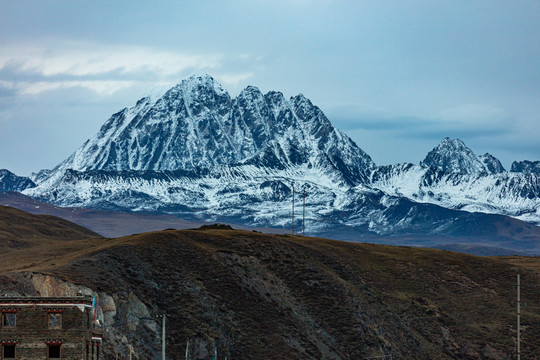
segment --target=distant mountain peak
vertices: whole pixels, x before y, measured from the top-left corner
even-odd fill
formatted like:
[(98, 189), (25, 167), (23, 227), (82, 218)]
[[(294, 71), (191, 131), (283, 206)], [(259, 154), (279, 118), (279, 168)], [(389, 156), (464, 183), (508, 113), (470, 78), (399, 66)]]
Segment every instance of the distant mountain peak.
[(439, 169), (446, 173), (467, 174), (480, 174), (486, 172), (484, 165), (478, 158), (471, 149), (467, 147), (463, 141), (459, 139), (450, 139), (449, 137), (445, 137), (439, 144), (428, 153), (426, 157), (421, 163), (422, 166), (438, 168)]

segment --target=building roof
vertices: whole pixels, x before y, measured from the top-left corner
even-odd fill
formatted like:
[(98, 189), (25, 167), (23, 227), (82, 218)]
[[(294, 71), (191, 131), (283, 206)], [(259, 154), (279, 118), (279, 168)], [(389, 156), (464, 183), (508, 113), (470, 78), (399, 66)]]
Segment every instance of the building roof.
[(92, 305), (92, 299), (90, 295), (85, 296), (63, 297), (28, 297), (24, 296), (10, 297), (0, 297), (0, 306), (13, 306), (36, 305), (53, 305), (57, 306), (59, 305), (70, 306)]

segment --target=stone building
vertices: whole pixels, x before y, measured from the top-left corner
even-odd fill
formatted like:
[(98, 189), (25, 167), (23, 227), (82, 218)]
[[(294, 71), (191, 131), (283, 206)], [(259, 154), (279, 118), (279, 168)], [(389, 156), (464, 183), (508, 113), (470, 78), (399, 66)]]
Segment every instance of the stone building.
[(102, 339), (101, 330), (93, 323), (92, 308), (92, 298), (85, 296), (76, 297), (0, 297), (1, 325), (0, 329), (1, 359), (41, 360), (46, 359), (79, 360), (100, 360), (102, 356)]

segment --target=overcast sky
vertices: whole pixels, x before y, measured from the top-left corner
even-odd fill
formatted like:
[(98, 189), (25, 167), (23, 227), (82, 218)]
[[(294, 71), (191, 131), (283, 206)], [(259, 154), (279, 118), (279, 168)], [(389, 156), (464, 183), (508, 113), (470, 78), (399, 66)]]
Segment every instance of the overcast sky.
[(51, 168), (70, 155), (88, 138), (93, 136), (112, 113), (131, 105), (157, 87), (171, 86), (193, 73), (210, 73), (235, 97), (247, 85), (257, 86), (264, 92), (275, 90), (283, 92), (287, 97), (302, 93), (322, 109), (334, 125), (346, 133), (380, 165), (402, 162), (418, 163), (445, 136), (460, 138), (479, 155), (488, 152), (499, 158), (508, 170), (513, 160), (540, 160), (540, 1), (338, 1), (277, 0), (267, 1), (22, 1), (1, 0), (0, 5), (0, 166), (23, 176), (43, 168)]

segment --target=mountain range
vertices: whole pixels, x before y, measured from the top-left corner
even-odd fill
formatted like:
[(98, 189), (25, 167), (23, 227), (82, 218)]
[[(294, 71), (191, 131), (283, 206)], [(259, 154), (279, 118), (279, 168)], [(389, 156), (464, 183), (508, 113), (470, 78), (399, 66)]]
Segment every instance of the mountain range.
[[(142, 98), (133, 106), (113, 114), (94, 137), (88, 140), (73, 154), (53, 169), (41, 171), (29, 179), (9, 177), (3, 189), (19, 191), (35, 199), (60, 206), (172, 214), (193, 220), (217, 220), (255, 226), (286, 228), (300, 232), (305, 228), (307, 234), (350, 240), (368, 236), (439, 236), (488, 238), (499, 246), (540, 252), (538, 229), (540, 222), (540, 203), (539, 162), (515, 162), (509, 172), (490, 154), (478, 156), (460, 140), (446, 138), (428, 154), (419, 165), (409, 164), (377, 166), (370, 157), (346, 135), (334, 127), (319, 108), (301, 94), (287, 99), (279, 92), (264, 93), (250, 85), (234, 99), (209, 75), (189, 77), (160, 96)], [(292, 221), (293, 197), (296, 217)]]

